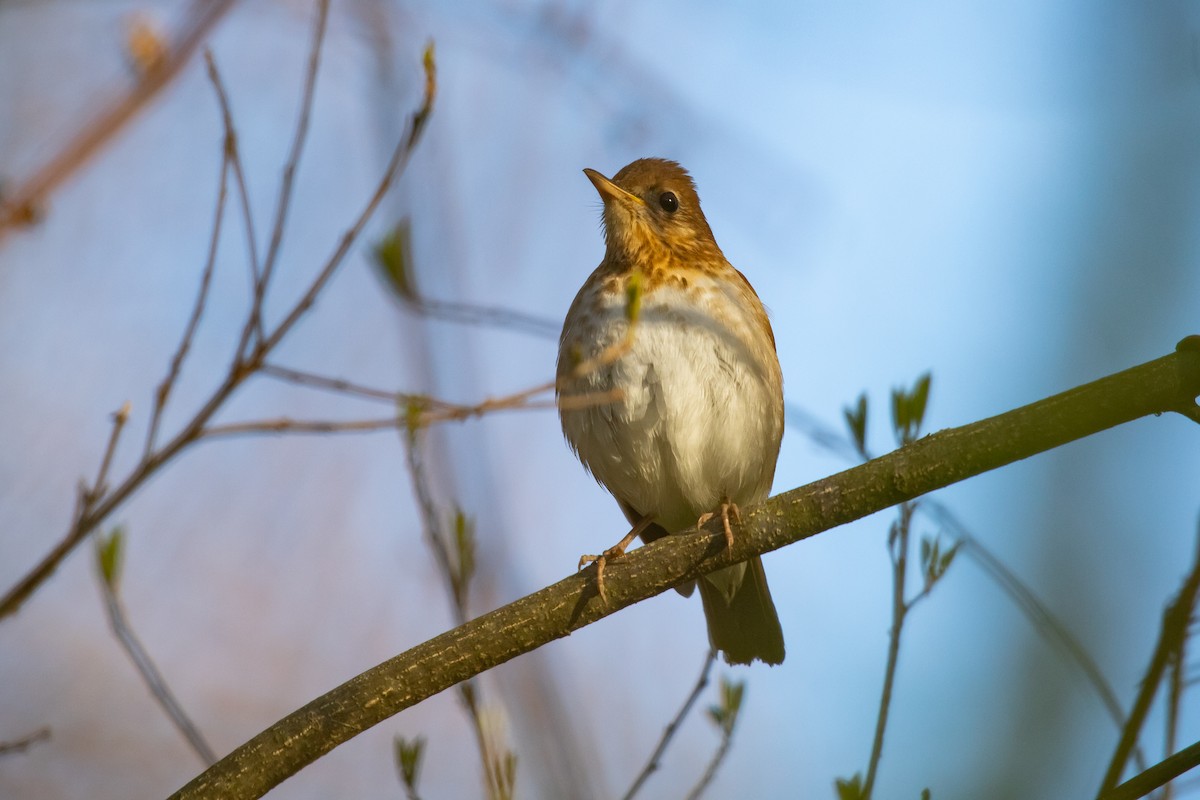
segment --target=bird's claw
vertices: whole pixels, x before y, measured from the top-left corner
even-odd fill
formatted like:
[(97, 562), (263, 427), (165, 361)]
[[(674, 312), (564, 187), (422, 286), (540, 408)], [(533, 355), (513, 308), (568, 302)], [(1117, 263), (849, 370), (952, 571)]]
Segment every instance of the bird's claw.
[(584, 555), (580, 557), (578, 569), (581, 570), (593, 563), (596, 567), (596, 582), (598, 593), (602, 601), (607, 604), (608, 600), (604, 582), (604, 569), (609, 559), (614, 559), (624, 555), (624, 548), (615, 546), (598, 555)]
[[(739, 507), (733, 502), (722, 501), (719, 511), (723, 525), (723, 530), (726, 542), (727, 548), (733, 548), (734, 538), (730, 518), (731, 513), (740, 527), (742, 520)], [(716, 516), (718, 512), (706, 512), (699, 517), (696, 527), (697, 531)]]

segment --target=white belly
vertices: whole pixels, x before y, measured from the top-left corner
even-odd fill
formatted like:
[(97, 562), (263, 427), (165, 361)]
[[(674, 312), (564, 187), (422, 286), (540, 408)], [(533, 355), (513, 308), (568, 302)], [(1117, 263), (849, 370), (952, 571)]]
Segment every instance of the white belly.
[[(660, 287), (644, 298), (631, 349), (622, 357), (573, 380), (561, 393), (565, 396), (621, 390), (622, 399), (562, 411), (562, 426), (567, 439), (587, 468), (614, 496), (642, 514), (651, 513), (662, 526), (673, 532), (694, 525), (699, 515), (716, 509), (725, 498), (743, 507), (763, 501), (769, 493), (782, 430), (781, 390), (768, 371), (777, 368), (772, 349), (769, 364), (745, 345), (753, 324), (735, 317), (718, 324), (700, 305), (686, 304), (678, 289)], [(591, 315), (587, 324), (568, 331), (560, 355), (574, 350), (586, 360), (624, 337), (627, 329), (623, 298), (617, 298), (603, 313)]]

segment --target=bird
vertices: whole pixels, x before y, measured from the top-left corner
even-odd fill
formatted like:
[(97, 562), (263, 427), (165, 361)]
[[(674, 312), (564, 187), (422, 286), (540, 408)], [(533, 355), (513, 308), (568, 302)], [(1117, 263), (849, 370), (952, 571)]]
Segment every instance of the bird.
[[(719, 514), (729, 545), (733, 540), (730, 518), (740, 521), (740, 508), (758, 505), (770, 495), (783, 429), (782, 373), (767, 311), (746, 277), (726, 260), (702, 211), (694, 180), (676, 161), (644, 157), (625, 166), (610, 179), (594, 169), (583, 170), (601, 197), (605, 255), (575, 296), (563, 321), (556, 371), (556, 400), (565, 440), (588, 472), (613, 495), (632, 528), (620, 543), (599, 556), (580, 559), (596, 561), (599, 582), (605, 562), (621, 555), (636, 536), (646, 543), (695, 528)], [(781, 664), (785, 654), (783, 635), (760, 556), (698, 578), (711, 646), (730, 664)], [(690, 596), (693, 585), (678, 590)]]

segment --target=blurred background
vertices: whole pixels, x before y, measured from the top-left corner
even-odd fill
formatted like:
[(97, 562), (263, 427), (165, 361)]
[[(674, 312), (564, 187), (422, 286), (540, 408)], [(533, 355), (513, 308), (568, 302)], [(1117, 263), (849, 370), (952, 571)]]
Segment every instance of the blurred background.
[[(867, 391), (871, 450), (889, 450), (888, 391), (933, 371), (927, 430), (973, 422), (1167, 353), (1200, 322), (1200, 8), (1193, 4), (765, 3), (411, 2), (339, 0), (332, 3), (311, 122), (266, 318), (277, 321), (313, 278), (367, 199), (422, 92), (421, 50), (436, 42), (439, 97), (423, 141), (347, 263), (273, 360), (287, 366), (469, 404), (551, 380), (555, 337), (455, 324), (412, 313), (389, 292), (372, 265), (371, 249), (400, 218), (410, 220), (413, 276), (424, 297), (515, 309), (559, 324), (575, 292), (603, 255), (598, 199), (581, 168), (611, 173), (642, 155), (675, 158), (692, 171), (717, 240), (771, 309), (792, 417), (843, 430), (842, 408)], [(244, 438), (198, 443), (167, 466), (108, 521), (128, 530), (122, 596), (130, 621), (193, 719), (220, 755), (336, 684), (452, 626), (454, 617), (426, 541), (396, 432)], [(154, 396), (191, 311), (211, 233), (221, 162), (221, 114), (200, 55), (48, 198), (40, 224), (0, 238), (0, 586), (7, 590), (49, 551), (70, 525), (78, 481), (96, 474), (116, 408), (133, 407), (111, 474), (120, 479), (138, 463)], [(1153, 648), (1161, 612), (1194, 556), (1200, 501), (1200, 431), (1181, 417), (1147, 418), (944, 490), (937, 498), (1036, 592), (1089, 650), (1128, 709)], [(977, 563), (962, 557), (907, 621), (877, 797), (1080, 797), (1095, 794), (1118, 729), (1075, 665), (1034, 628)], [(789, 653), (783, 666), (714, 670), (747, 684), (742, 717), (710, 797), (834, 797), (833, 780), (866, 769), (892, 613), (886, 512), (766, 556)], [(202, 766), (159, 709), (108, 628), (91, 546), (83, 546), (0, 632), (0, 742), (49, 727), (50, 739), (0, 759), (0, 797), (165, 797)], [(623, 794), (699, 674), (707, 644), (700, 603), (668, 592), (493, 671), (482, 682), (487, 721), (517, 754), (517, 796), (605, 798)], [(619, 509), (567, 451), (553, 410), (520, 410), (432, 428), (425, 441), (430, 481), (439, 509), (460, 507), (476, 521), (479, 566), (469, 610), (481, 614), (559, 579), (626, 530)], [(174, 33), (196, 10), (186, 3), (0, 0), (0, 179), (15, 187), (138, 80), (128, 48), (131, 27)], [(315, 10), (300, 0), (244, 0), (219, 17), (207, 39), (229, 91), (260, 245), (264, 250), (299, 105)], [(281, 785), (271, 797), (399, 797), (392, 736), (427, 736), (423, 795), (484, 796), (470, 722), (451, 691), (382, 723)], [(225, 374), (250, 298), (244, 227), (231, 193), (206, 315), (163, 423), (166, 437), (186, 422)], [(381, 408), (259, 377), (240, 389), (216, 420), (366, 418)], [(719, 743), (716, 727), (694, 712), (639, 797), (683, 797)], [(784, 438), (774, 490), (788, 490), (850, 465), (792, 424)], [(1180, 744), (1200, 739), (1200, 714), (1185, 702)], [(1161, 758), (1161, 708), (1148, 724), (1147, 759)], [(921, 517), (914, 536), (938, 531)]]

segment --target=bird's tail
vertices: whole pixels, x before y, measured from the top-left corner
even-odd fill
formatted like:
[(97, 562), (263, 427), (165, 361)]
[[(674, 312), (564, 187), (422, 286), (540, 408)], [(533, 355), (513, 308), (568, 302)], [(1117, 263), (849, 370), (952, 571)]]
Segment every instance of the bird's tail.
[(785, 650), (781, 627), (767, 582), (761, 558), (757, 557), (745, 562), (744, 576), (730, 599), (710, 580), (702, 577), (698, 582), (712, 646), (723, 653), (726, 661), (731, 664), (748, 664), (755, 660), (760, 660), (770, 665), (780, 664), (784, 660)]

